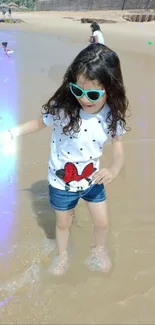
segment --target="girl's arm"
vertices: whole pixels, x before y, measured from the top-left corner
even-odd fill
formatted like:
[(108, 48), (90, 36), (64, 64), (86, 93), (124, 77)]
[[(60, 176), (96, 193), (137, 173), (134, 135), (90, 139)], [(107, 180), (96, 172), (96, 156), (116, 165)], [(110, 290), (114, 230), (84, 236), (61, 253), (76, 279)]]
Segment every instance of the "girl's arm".
[(115, 179), (120, 172), (124, 164), (124, 154), (122, 137), (123, 136), (113, 139), (113, 162), (110, 168), (103, 168), (94, 174), (92, 178), (93, 182), (97, 184), (102, 184), (106, 185), (110, 183)]
[(121, 136), (119, 137), (117, 137), (112, 140), (113, 148), (113, 162), (110, 168), (110, 170), (112, 173), (114, 178), (119, 174), (124, 164), (124, 156), (123, 141), (123, 137)]
[(46, 126), (43, 121), (43, 119), (41, 115), (40, 119), (36, 120), (32, 120), (26, 123), (20, 125), (14, 128), (10, 128), (12, 129), (8, 130), (9, 131), (12, 138), (14, 138), (18, 136), (26, 135), (37, 132), (45, 128)]

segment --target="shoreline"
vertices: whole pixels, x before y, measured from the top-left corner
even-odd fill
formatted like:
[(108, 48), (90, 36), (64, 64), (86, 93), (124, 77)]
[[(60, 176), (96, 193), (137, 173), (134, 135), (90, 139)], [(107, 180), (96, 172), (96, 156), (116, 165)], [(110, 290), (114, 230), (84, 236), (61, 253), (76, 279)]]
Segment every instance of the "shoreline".
[[(63, 38), (70, 40), (75, 43), (79, 42), (83, 44), (88, 44), (87, 40), (90, 35), (90, 23), (83, 24), (78, 20), (85, 15), (83, 12), (40, 12), (36, 11), (27, 13), (23, 12), (14, 12), (12, 16), (14, 18), (20, 19), (24, 21), (24, 23), (17, 24), (13, 24), (1, 23), (1, 30), (7, 29), (8, 30), (20, 30), (30, 32), (37, 32), (51, 34), (56, 37)], [(155, 39), (154, 26), (155, 22), (146, 22), (141, 23), (124, 21), (120, 23), (120, 21), (114, 24), (112, 23), (106, 23), (100, 24), (105, 40), (105, 44), (110, 47), (117, 51), (127, 51), (133, 53), (139, 53), (151, 56), (154, 56), (155, 52)], [(109, 11), (100, 13), (99, 18), (108, 15), (109, 19), (114, 19), (115, 16), (118, 20), (119, 15), (120, 17), (120, 12), (112, 11), (114, 12)], [(99, 12), (94, 12), (85, 13), (87, 17), (91, 17), (91, 18)], [(124, 43), (124, 38), (128, 41)], [(149, 45), (149, 41), (151, 41), (152, 45)], [(122, 13), (125, 14), (125, 11)]]

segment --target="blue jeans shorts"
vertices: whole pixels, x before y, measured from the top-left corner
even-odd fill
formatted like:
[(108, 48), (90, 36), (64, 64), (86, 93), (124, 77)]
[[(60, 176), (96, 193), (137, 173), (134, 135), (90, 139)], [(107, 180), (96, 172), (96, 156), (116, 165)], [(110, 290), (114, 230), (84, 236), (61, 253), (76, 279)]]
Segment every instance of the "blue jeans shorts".
[(96, 184), (92, 185), (87, 189), (80, 192), (72, 192), (64, 190), (61, 190), (54, 187), (49, 184), (49, 197), (50, 205), (56, 210), (66, 211), (75, 208), (80, 198), (84, 199), (86, 201), (95, 203), (102, 202), (106, 200), (106, 196), (105, 189), (103, 184), (100, 185)]

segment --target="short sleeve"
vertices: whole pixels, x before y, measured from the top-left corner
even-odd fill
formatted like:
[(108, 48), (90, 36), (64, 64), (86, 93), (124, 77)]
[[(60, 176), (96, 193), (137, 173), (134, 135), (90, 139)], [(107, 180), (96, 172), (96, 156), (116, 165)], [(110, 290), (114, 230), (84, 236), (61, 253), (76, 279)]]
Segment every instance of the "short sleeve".
[[(112, 116), (111, 114), (111, 110), (110, 108), (106, 103), (103, 111), (103, 119), (105, 123), (104, 125), (106, 133), (109, 139), (112, 138), (113, 138), (112, 133), (112, 131), (109, 131), (109, 125), (111, 121)], [(115, 137), (119, 137), (124, 135), (126, 132), (126, 130), (124, 128), (123, 122), (122, 120), (118, 120), (116, 126), (116, 132)]]
[(120, 120), (117, 122), (116, 133), (115, 137), (119, 137), (124, 135), (126, 132), (126, 131), (123, 126), (123, 122)]
[(43, 114), (43, 121), (46, 126), (52, 126), (53, 124), (53, 115), (49, 114), (50, 113), (46, 114), (47, 113)]
[(98, 31), (94, 31), (93, 34), (93, 36), (98, 36), (99, 35)]
[(120, 119), (117, 123), (115, 136), (112, 135), (112, 131), (108, 131), (107, 134), (107, 135), (109, 139), (123, 136), (126, 132), (126, 131), (123, 126), (123, 123)]

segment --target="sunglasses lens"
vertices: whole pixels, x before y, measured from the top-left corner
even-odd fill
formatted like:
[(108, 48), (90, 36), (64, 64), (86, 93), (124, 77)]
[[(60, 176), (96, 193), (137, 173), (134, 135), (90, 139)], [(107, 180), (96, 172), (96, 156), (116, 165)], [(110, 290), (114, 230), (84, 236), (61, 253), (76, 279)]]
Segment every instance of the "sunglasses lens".
[(71, 86), (73, 94), (77, 97), (81, 97), (83, 93), (82, 92), (79, 88), (73, 85)]
[(97, 91), (92, 91), (94, 92), (90, 91), (87, 93), (87, 94), (90, 100), (95, 101), (97, 101), (99, 99), (100, 95), (101, 94)]

